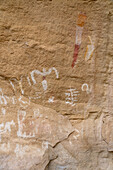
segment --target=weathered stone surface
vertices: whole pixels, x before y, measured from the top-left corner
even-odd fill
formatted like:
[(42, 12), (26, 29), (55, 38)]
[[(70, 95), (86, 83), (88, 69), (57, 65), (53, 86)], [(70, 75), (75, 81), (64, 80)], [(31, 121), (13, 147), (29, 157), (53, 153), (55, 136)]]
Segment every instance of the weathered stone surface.
[(36, 0), (2, 0), (0, 3), (0, 90), (0, 170), (82, 170), (113, 170), (113, 77), (113, 1), (111, 0)]

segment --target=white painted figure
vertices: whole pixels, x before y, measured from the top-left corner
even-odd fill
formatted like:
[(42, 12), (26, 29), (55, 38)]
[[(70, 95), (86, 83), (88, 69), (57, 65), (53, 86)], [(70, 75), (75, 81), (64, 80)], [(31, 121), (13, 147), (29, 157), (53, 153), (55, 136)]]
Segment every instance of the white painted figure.
[(76, 91), (76, 89), (68, 89), (66, 93), (65, 92), (66, 100), (66, 104), (71, 104), (69, 105), (75, 106), (77, 101), (78, 101), (77, 98), (78, 94), (79, 96), (79, 91)]
[[(43, 72), (41, 72), (38, 70), (34, 70), (29, 74), (31, 74), (31, 78), (33, 82), (33, 84), (36, 84), (35, 75), (34, 77), (35, 74), (43, 76), (45, 79), (45, 76), (49, 75), (52, 71), (55, 71), (56, 77), (58, 80), (59, 76), (58, 72), (55, 67), (51, 67), (53, 68), (50, 68), (47, 72), (45, 68), (43, 68)], [(44, 79), (42, 82), (43, 90), (46, 91), (47, 89), (47, 81)]]
[(24, 122), (26, 115), (26, 111), (20, 110), (18, 112), (18, 118), (17, 116), (18, 122), (18, 128), (17, 135), (18, 137), (27, 138), (34, 138), (35, 137), (35, 133), (33, 131), (33, 134), (29, 133), (27, 136), (26, 132), (23, 132), (24, 127), (26, 127), (26, 126)]

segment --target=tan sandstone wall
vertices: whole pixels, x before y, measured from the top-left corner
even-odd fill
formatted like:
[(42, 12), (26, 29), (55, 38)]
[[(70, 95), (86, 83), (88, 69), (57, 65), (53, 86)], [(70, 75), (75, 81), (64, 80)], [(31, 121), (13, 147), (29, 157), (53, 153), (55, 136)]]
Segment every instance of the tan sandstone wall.
[(91, 170), (113, 170), (113, 79), (113, 0), (0, 0), (0, 170)]

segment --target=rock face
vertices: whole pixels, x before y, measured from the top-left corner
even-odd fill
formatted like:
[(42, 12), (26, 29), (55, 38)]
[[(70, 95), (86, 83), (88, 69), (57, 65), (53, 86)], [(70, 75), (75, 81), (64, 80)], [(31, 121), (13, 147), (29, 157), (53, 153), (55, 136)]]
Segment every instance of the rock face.
[(0, 76), (0, 170), (91, 170), (113, 170), (113, 79), (113, 1), (111, 0), (36, 0), (1, 0), (0, 3)]

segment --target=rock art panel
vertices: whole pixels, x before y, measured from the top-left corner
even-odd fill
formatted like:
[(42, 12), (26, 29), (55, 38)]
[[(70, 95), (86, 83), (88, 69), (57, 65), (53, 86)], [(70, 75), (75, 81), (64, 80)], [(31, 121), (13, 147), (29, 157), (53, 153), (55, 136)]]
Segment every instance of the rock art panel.
[[(62, 0), (52, 1), (47, 0), (35, 1), (22, 0), (18, 2), (13, 0), (2, 0), (0, 3), (0, 68), (0, 169), (13, 170), (36, 170), (60, 170), (64, 169), (71, 170), (113, 170), (113, 133), (112, 119), (113, 80), (112, 44), (113, 36), (113, 5), (111, 0), (90, 0), (86, 1), (82, 0), (70, 0), (66, 1)], [(75, 44), (73, 38), (75, 35), (75, 27), (76, 31)], [(73, 43), (75, 46), (73, 55)]]

